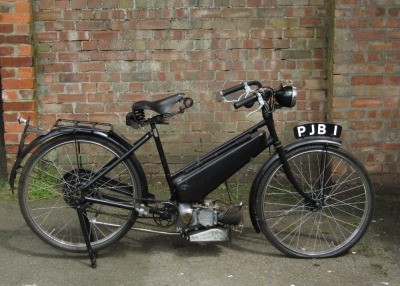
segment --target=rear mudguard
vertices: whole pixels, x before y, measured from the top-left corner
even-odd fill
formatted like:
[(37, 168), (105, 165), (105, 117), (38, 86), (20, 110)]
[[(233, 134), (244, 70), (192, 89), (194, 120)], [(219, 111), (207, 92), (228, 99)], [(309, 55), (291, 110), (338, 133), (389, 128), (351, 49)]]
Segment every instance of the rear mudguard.
[[(18, 155), (11, 171), (10, 176), (9, 183), (12, 189), (14, 189), (15, 181), (18, 171), (21, 167), (22, 163), (28, 154), (34, 149), (46, 142), (52, 139), (63, 135), (70, 134), (90, 134), (90, 136), (97, 137), (107, 138), (122, 149), (127, 151), (132, 145), (129, 141), (111, 130), (104, 130), (85, 127), (70, 127), (66, 128), (60, 127), (56, 129), (53, 129), (47, 132), (44, 132), (25, 147)], [(143, 198), (148, 198), (148, 186), (146, 177), (142, 166), (135, 155), (133, 153), (129, 158), (136, 169), (139, 177), (142, 188), (142, 192)]]
[[(253, 182), (250, 193), (249, 200), (249, 209), (251, 221), (254, 228), (257, 233), (261, 232), (260, 231), (259, 223), (258, 223), (256, 211), (256, 197), (259, 186), (264, 175), (276, 160), (280, 160), (278, 155), (279, 154), (275, 152), (264, 164), (260, 169)], [(320, 144), (338, 147), (341, 145), (341, 141), (337, 139), (329, 137), (317, 136), (319, 137), (306, 138), (297, 140), (291, 143), (284, 148), (286, 154), (287, 153), (293, 150), (307, 145), (314, 144)]]

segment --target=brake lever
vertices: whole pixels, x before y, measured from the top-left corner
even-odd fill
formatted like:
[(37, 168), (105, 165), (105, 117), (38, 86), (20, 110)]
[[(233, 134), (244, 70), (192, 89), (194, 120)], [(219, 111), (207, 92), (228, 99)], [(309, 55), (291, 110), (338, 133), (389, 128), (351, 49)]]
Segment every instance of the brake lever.
[(243, 97), (246, 98), (253, 92), (257, 89), (252, 90), (250, 86), (246, 83), (244, 83), (244, 86), (245, 92), (240, 95), (237, 99), (233, 100), (227, 100), (224, 96), (222, 102), (225, 103), (235, 103), (241, 101)]
[(261, 93), (262, 92), (257, 92), (256, 95), (259, 103), (260, 103), (259, 107), (255, 110), (251, 112), (250, 112), (245, 116), (246, 118), (255, 113), (261, 110), (263, 106), (264, 106), (266, 102), (265, 102)]

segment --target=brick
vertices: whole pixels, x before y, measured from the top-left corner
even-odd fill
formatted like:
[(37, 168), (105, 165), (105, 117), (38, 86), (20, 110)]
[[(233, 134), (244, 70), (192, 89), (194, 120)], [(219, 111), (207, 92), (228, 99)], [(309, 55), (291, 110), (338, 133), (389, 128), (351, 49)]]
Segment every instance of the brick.
[(58, 54), (59, 60), (62, 61), (66, 61), (70, 62), (75, 61), (79, 61), (80, 57), (80, 54), (78, 53), (64, 53), (62, 54)]
[(84, 95), (80, 94), (62, 94), (58, 96), (57, 95), (57, 99), (56, 103), (63, 103), (86, 102), (87, 100), (87, 99)]
[(180, 51), (157, 51), (153, 53), (153, 58), (154, 60), (167, 61), (181, 60), (185, 60), (185, 53)]
[(318, 18), (303, 18), (305, 19), (300, 19), (300, 27), (311, 27), (313, 28), (324, 25), (325, 23), (322, 19)]
[(17, 122), (5, 122), (4, 126), (5, 132), (6, 133), (22, 132), (24, 130), (24, 126), (20, 124)]
[(30, 13), (31, 4), (27, 1), (25, 2), (18, 2), (14, 3), (14, 11), (17, 13), (22, 14), (27, 13), (31, 14)]
[(2, 68), (0, 71), (1, 71), (1, 77), (2, 79), (9, 78), (14, 78), (16, 74), (16, 69), (13, 68), (13, 69)]
[(74, 64), (74, 70), (77, 72), (87, 72), (100, 71), (104, 71), (105, 69), (105, 65), (104, 63), (96, 62), (90, 62), (86, 63), (78, 63)]
[(385, 78), (385, 83), (389, 85), (399, 85), (400, 83), (400, 75), (396, 75), (392, 76), (389, 76)]
[(0, 56), (12, 56), (14, 53), (14, 47), (1, 47), (0, 50)]
[[(40, 112), (46, 114), (50, 113), (57, 114), (69, 113), (73, 113), (73, 108), (72, 104), (67, 104), (63, 103), (65, 104), (46, 104), (42, 106)], [(59, 117), (62, 118), (67, 118), (65, 117)]]
[(5, 112), (14, 111), (19, 111), (36, 110), (36, 102), (32, 101), (25, 101), (13, 102), (9, 102), (5, 101), (4, 103), (3, 101), (3, 107)]
[(399, 30), (395, 30), (393, 31), (389, 31), (388, 34), (388, 39), (400, 39), (400, 32)]
[(86, 8), (86, 3), (87, 3), (86, 1), (78, 0), (71, 0), (70, 8), (71, 7), (73, 9), (78, 10), (76, 9), (81, 9)]
[[(289, 0), (277, 0), (277, 4), (280, 6), (291, 6), (293, 5), (293, 1)], [(295, 2), (295, 5), (298, 6), (304, 6), (309, 5), (309, 1), (311, 0), (299, 0)]]
[(360, 143), (356, 142), (358, 143), (353, 143), (351, 144), (351, 148), (354, 148), (356, 150), (363, 150), (368, 151), (377, 150), (381, 150), (382, 148), (382, 144), (380, 143)]
[(14, 32), (14, 25), (12, 24), (1, 24), (1, 21), (0, 24), (0, 33), (5, 34), (10, 34)]
[(72, 72), (73, 70), (73, 64), (71, 63), (53, 63), (51, 64), (46, 64), (42, 65), (43, 71), (45, 73), (51, 73), (68, 72)]
[(82, 41), (89, 40), (89, 38), (90, 36), (88, 31), (68, 31), (64, 32), (60, 32), (59, 35), (59, 40), (62, 41)]
[(296, 19), (290, 19), (278, 18), (275, 18), (267, 20), (267, 24), (265, 26), (269, 28), (294, 28), (299, 26), (298, 24), (298, 20)]
[(62, 15), (60, 11), (46, 11), (42, 12), (35, 12), (33, 15), (34, 20), (39, 21), (57, 21), (61, 19), (62, 17)]
[(0, 23), (13, 23), (11, 24), (18, 23), (30, 23), (32, 19), (31, 14), (29, 13), (9, 13), (5, 14), (0, 14)]
[(382, 31), (374, 29), (375, 30), (365, 30), (357, 31), (353, 33), (353, 38), (356, 40), (366, 40), (379, 41), (383, 41), (385, 38), (385, 33), (382, 32)]
[(222, 17), (237, 18), (249, 18), (253, 16), (253, 13), (251, 9), (246, 9), (242, 8), (244, 9), (224, 9), (223, 12), (219, 9), (195, 9), (190, 11), (191, 13), (191, 18), (218, 18)]
[(31, 37), (27, 35), (7, 35), (5, 36), (0, 34), (0, 43), (15, 44), (31, 44)]
[(382, 102), (381, 99), (377, 98), (359, 98), (352, 100), (351, 104), (353, 108), (354, 107), (378, 107), (382, 106)]
[(34, 78), (34, 68), (20, 68), (18, 72), (18, 76), (21, 78)]
[(89, 74), (78, 74), (72, 73), (74, 74), (60, 74), (59, 77), (59, 81), (62, 82), (68, 83), (75, 82), (79, 83), (82, 82), (89, 82), (90, 76)]
[(374, 85), (383, 84), (384, 82), (384, 77), (379, 75), (380, 76), (376, 75), (377, 76), (353, 76), (351, 80), (351, 83), (354, 85)]
[(314, 29), (290, 29), (284, 31), (284, 36), (287, 38), (314, 38)]
[(34, 88), (35, 84), (34, 80), (32, 79), (3, 79), (2, 82), (2, 87), (5, 89), (30, 89)]
[(87, 0), (87, 7), (90, 8), (97, 8), (102, 6), (102, 0)]
[(119, 32), (113, 31), (109, 32), (105, 32), (101, 31), (103, 32), (93, 32), (92, 37), (93, 40), (105, 40), (118, 39), (119, 37)]
[(36, 36), (39, 41), (54, 41), (58, 39), (58, 33), (56, 32), (43, 32), (39, 33), (36, 33)]
[(314, 9), (310, 7), (305, 6), (301, 7), (300, 6), (294, 7), (290, 7), (290, 6), (285, 9), (285, 15), (288, 17), (299, 17), (303, 18), (313, 16), (314, 14)]
[(139, 24), (140, 29), (147, 30), (151, 29), (152, 30), (165, 29), (169, 29), (171, 26), (171, 22), (167, 20), (154, 20), (150, 21), (140, 21)]
[(351, 129), (356, 130), (381, 130), (383, 125), (384, 124), (380, 121), (355, 121), (351, 122)]
[(344, 99), (338, 98), (333, 98), (333, 107), (339, 108), (342, 107), (348, 107), (349, 105), (349, 99), (345, 98)]
[(33, 54), (33, 47), (30, 45), (19, 45), (18, 48), (18, 56), (32, 56)]
[(288, 60), (289, 59), (304, 59), (311, 58), (312, 54), (313, 53), (309, 50), (283, 50), (281, 54), (282, 59)]
[(398, 151), (396, 152), (400, 151), (400, 143), (386, 143), (384, 146), (385, 150), (394, 151)]

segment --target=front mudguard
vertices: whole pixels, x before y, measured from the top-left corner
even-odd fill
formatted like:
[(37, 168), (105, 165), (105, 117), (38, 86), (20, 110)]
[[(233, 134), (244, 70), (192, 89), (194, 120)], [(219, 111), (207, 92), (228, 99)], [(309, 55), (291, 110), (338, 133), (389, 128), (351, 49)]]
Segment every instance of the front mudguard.
[[(277, 152), (275, 152), (263, 165), (258, 172), (253, 182), (250, 193), (249, 198), (249, 211), (252, 224), (256, 232), (259, 233), (260, 231), (259, 223), (258, 223), (256, 211), (256, 201), (257, 191), (264, 175), (276, 160), (280, 160)], [(302, 139), (297, 140), (291, 143), (284, 148), (285, 153), (291, 152), (293, 150), (307, 145), (316, 144), (323, 144), (323, 145), (339, 147), (343, 143), (339, 140), (331, 137), (318, 136), (316, 137), (310, 137)]]
[[(126, 151), (132, 146), (129, 141), (111, 130), (105, 130), (94, 128), (84, 127), (78, 126), (80, 127), (61, 127), (45, 132), (40, 133), (40, 136), (36, 138), (25, 147), (20, 149), (15, 162), (10, 173), (9, 182), (12, 190), (14, 190), (16, 177), (19, 169), (20, 169), (23, 162), (32, 151), (39, 146), (52, 139), (67, 134), (90, 134), (90, 136), (106, 138)], [(146, 177), (142, 166), (135, 155), (133, 154), (127, 159), (130, 160), (136, 169), (139, 177), (142, 188), (143, 199), (148, 197), (148, 186)], [(24, 140), (25, 135), (24, 133), (21, 140)], [(21, 145), (23, 146), (23, 141)]]

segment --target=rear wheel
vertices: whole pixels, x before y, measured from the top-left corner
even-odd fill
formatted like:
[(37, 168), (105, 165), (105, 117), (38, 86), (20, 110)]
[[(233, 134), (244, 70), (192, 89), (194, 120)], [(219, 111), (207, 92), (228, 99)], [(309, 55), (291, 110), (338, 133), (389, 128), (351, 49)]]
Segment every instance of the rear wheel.
[[(69, 134), (52, 139), (44, 144), (31, 155), (20, 177), (19, 190), (19, 203), (22, 214), (30, 228), (42, 239), (53, 246), (66, 251), (80, 252), (87, 251), (77, 212), (77, 206), (83, 206), (83, 197), (88, 197), (129, 204), (134, 203), (141, 195), (141, 188), (137, 173), (131, 162), (126, 160), (119, 164), (92, 186), (84, 194), (78, 190), (112, 159), (120, 157), (125, 153), (121, 148), (104, 138), (82, 134)], [(98, 250), (108, 246), (118, 240), (131, 228), (137, 217), (137, 213), (133, 211), (99, 204), (92, 203), (87, 205), (84, 214), (88, 223), (92, 249)]]
[(320, 202), (320, 206), (314, 206), (305, 200), (293, 187), (286, 177), (280, 160), (276, 160), (264, 175), (258, 187), (256, 198), (256, 213), (260, 228), (266, 237), (274, 246), (287, 255), (294, 257), (311, 257), (320, 258), (340, 255), (356, 244), (364, 234), (370, 223), (374, 206), (374, 195), (371, 182), (365, 169), (355, 158), (346, 151), (333, 147), (322, 145), (310, 145), (293, 150), (287, 156), (292, 171), (297, 181), (305, 193)]

